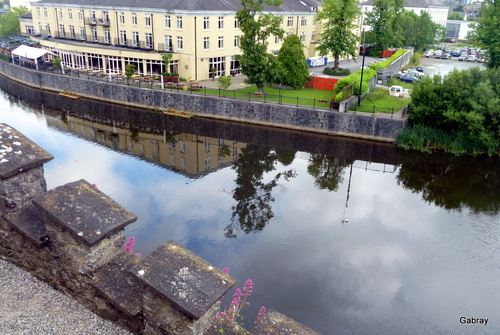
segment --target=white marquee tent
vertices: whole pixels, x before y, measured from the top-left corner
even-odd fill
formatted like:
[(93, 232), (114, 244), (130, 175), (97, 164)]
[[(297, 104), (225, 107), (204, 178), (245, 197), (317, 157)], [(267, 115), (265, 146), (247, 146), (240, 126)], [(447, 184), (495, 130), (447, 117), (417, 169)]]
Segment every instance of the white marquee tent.
[(38, 59), (48, 53), (53, 55), (55, 54), (47, 50), (39, 48), (35, 48), (24, 45), (22, 45), (12, 51), (13, 61), (14, 63), (14, 56), (16, 56), (20, 59), (23, 58), (36, 61), (35, 62), (35, 64), (38, 71)]

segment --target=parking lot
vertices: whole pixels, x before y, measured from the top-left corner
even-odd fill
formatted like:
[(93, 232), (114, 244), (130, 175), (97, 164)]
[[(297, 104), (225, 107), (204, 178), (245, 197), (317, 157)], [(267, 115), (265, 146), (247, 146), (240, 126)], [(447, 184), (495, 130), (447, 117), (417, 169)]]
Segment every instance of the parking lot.
[(484, 64), (476, 62), (472, 62), (458, 61), (458, 57), (454, 57), (449, 60), (422, 57), (420, 61), (420, 66), (424, 67), (424, 73), (427, 75), (432, 76), (438, 73), (444, 75), (450, 72), (454, 69), (461, 70), (473, 67), (477, 67), (484, 68)]

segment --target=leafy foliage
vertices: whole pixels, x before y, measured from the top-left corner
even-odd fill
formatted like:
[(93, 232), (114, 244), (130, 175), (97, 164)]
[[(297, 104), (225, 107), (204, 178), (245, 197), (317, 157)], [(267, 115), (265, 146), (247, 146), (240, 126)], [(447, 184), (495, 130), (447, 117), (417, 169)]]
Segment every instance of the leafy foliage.
[[(380, 50), (386, 49), (393, 46), (400, 46), (401, 44), (400, 37), (402, 29), (395, 27), (397, 15), (403, 11), (404, 1), (398, 0), (373, 0), (373, 10), (367, 13), (365, 23), (371, 27), (371, 32), (367, 34), (368, 40), (367, 42), (375, 44)], [(397, 25), (401, 25), (401, 22), (397, 22)]]
[(498, 0), (484, 0), (486, 5), (482, 8), (481, 13), (482, 15), (473, 29), (472, 36), (474, 41), (479, 44), (481, 48), (486, 48), (489, 59), (486, 65), (491, 68), (496, 68), (500, 67), (500, 23), (500, 4)]
[(127, 83), (128, 83), (130, 79), (134, 74), (136, 70), (135, 65), (133, 64), (126, 64), (125, 67), (125, 75), (127, 79)]
[(463, 17), (458, 13), (454, 12), (450, 14), (449, 14), (447, 19), (450, 20), (463, 20)]
[(279, 6), (283, 2), (280, 0), (239, 0), (243, 8), (237, 11), (236, 15), (240, 28), (243, 33), (240, 39), (240, 48), (244, 54), (235, 56), (241, 65), (241, 72), (247, 76), (247, 83), (256, 85), (260, 93), (263, 93), (263, 88), (266, 84), (274, 82), (278, 74), (277, 59), (271, 54), (267, 52), (268, 38), (271, 35), (282, 37), (284, 33), (281, 27), (282, 17), (263, 12), (263, 5), (274, 6)]
[(218, 77), (218, 87), (222, 89), (227, 89), (230, 87), (232, 80), (232, 76), (230, 75), (222, 75)]
[(20, 6), (18, 7), (14, 7), (10, 8), (6, 14), (0, 16), (0, 36), (6, 36), (18, 34), (20, 33), (20, 25), (19, 18), (24, 15), (30, 13), (30, 10), (25, 6)]
[(334, 76), (346, 76), (350, 74), (351, 73), (349, 69), (347, 68), (343, 68), (335, 69), (328, 67), (326, 67), (323, 72), (324, 74)]
[(499, 154), (500, 146), (500, 69), (490, 69), (481, 71), (477, 67), (461, 71), (455, 70), (444, 77), (439, 75), (430, 78), (426, 78), (415, 84), (411, 95), (412, 99), (410, 119), (415, 125), (419, 125), (445, 132), (459, 139), (472, 144), (459, 146), (464, 148), (455, 152), (460, 153), (476, 154), (480, 151), (486, 152), (490, 155)]
[(357, 26), (354, 20), (360, 15), (360, 11), (359, 7), (354, 0), (325, 0), (323, 9), (317, 14), (317, 19), (322, 21), (322, 30), (320, 40), (320, 45), (316, 47), (321, 56), (326, 56), (331, 53), (334, 59), (334, 69), (339, 69), (339, 59), (343, 57), (350, 57), (355, 58), (358, 53), (357, 43), (359, 39), (357, 35), (352, 32)]
[(285, 39), (277, 57), (280, 68), (277, 80), (280, 84), (293, 87), (294, 89), (302, 88), (310, 78), (309, 70), (303, 50), (304, 46), (297, 35), (288, 35)]

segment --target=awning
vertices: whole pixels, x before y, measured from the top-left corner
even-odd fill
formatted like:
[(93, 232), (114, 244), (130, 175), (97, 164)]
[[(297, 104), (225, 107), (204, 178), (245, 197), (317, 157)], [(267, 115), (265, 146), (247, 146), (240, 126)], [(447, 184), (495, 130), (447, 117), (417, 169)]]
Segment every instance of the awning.
[(12, 54), (16, 56), (23, 57), (35, 60), (45, 55), (46, 53), (53, 54), (55, 54), (47, 50), (39, 48), (35, 48), (24, 45), (22, 45), (12, 51)]

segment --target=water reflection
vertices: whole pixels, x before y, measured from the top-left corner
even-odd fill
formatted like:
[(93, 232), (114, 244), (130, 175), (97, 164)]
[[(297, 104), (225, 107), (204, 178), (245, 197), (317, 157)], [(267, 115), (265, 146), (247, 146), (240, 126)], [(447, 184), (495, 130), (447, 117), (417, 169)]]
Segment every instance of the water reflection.
[(263, 179), (264, 175), (276, 170), (276, 162), (278, 161), (290, 164), (295, 156), (295, 152), (287, 150), (274, 151), (270, 148), (251, 144), (246, 146), (235, 161), (232, 168), (236, 171), (236, 187), (232, 193), (236, 205), (232, 206), (233, 213), (231, 218), (231, 222), (225, 229), (225, 236), (229, 238), (236, 238), (236, 229), (240, 229), (246, 234), (261, 230), (268, 224), (270, 219), (274, 217), (274, 213), (272, 209), (272, 204), (275, 200), (272, 194), (273, 189), (277, 186), (280, 180), (287, 182), (292, 178), (296, 177), (296, 173), (293, 169), (281, 171), (273, 175), (265, 181)]
[(397, 177), (398, 183), (404, 187), (415, 192), (421, 193), (424, 200), (448, 210), (461, 210), (465, 207), (476, 213), (483, 212), (498, 213), (500, 208), (500, 160), (496, 158), (481, 157), (475, 158), (454, 156), (443, 154), (430, 155), (419, 153), (400, 153), (401, 167)]
[[(498, 161), (400, 152), (388, 145), (206, 120), (201, 118), (183, 119), (80, 99), (71, 103), (57, 95), (18, 87), (0, 80), (0, 87), (9, 86), (15, 96), (33, 98), (34, 104), (5, 94), (0, 97), (0, 118), (24, 133), (54, 155), (55, 159), (45, 166), (49, 188), (83, 178), (97, 184), (100, 189), (139, 217), (139, 221), (127, 227), (126, 235), (136, 237), (136, 249), (145, 255), (171, 238), (220, 268), (227, 266), (241, 284), (248, 278), (254, 279), (255, 289), (245, 317), (250, 327), (261, 304), (275, 309), (324, 334), (500, 334), (498, 322), (479, 327), (465, 327), (457, 321), (462, 316), (494, 317), (500, 313), (500, 294), (498, 287), (500, 256), (500, 217), (498, 213)], [(181, 158), (187, 161), (184, 169)]]

